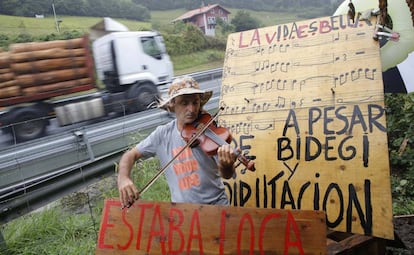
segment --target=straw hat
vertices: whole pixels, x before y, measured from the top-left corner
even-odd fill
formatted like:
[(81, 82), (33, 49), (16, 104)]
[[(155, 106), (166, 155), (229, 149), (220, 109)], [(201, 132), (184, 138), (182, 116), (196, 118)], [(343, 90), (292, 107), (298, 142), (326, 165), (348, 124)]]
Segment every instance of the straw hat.
[(201, 106), (202, 108), (206, 104), (211, 97), (213, 93), (212, 91), (201, 90), (197, 81), (195, 81), (192, 77), (188, 76), (185, 76), (174, 79), (169, 88), (168, 94), (168, 98), (162, 99), (160, 101), (158, 107), (167, 110), (172, 111), (170, 103), (172, 99), (176, 97), (181, 95), (196, 94), (200, 94)]

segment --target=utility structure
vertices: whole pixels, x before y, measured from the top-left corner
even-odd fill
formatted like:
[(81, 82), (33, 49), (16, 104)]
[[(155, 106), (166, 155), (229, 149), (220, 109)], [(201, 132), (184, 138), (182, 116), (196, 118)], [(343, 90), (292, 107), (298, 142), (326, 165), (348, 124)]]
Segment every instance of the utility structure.
[(60, 23), (62, 22), (61, 20), (57, 20), (55, 7), (54, 2), (54, 0), (52, 2), (53, 15), (54, 13), (55, 26), (58, 33), (60, 33)]

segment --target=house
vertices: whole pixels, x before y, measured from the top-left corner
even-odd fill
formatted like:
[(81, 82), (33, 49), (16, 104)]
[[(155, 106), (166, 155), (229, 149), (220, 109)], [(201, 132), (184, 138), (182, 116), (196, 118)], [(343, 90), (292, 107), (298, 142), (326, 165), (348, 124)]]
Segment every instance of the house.
[(209, 5), (201, 7), (200, 8), (189, 11), (177, 18), (173, 20), (173, 22), (182, 21), (186, 23), (190, 22), (197, 26), (203, 31), (205, 35), (211, 36), (215, 36), (216, 19), (219, 18), (226, 22), (230, 22), (228, 16), (230, 12), (218, 4)]

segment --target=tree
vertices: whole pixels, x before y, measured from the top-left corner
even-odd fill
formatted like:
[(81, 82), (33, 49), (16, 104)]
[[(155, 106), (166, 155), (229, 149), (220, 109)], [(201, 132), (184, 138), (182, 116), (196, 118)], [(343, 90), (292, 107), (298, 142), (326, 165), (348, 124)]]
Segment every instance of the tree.
[(234, 27), (229, 23), (220, 18), (217, 18), (216, 21), (217, 22), (215, 30), (216, 30), (216, 36), (222, 36), (227, 37), (228, 34), (234, 32)]
[(236, 32), (245, 31), (245, 30), (249, 30), (261, 27), (260, 21), (257, 19), (251, 16), (247, 11), (241, 10), (236, 13), (235, 17), (231, 20), (231, 23), (234, 27)]

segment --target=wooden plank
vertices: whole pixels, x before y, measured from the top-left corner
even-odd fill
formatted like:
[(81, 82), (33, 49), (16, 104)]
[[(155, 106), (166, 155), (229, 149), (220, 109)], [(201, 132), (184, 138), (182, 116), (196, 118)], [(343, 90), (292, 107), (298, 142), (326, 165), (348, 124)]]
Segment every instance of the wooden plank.
[(323, 210), (327, 213), (327, 226), (333, 230), (393, 239), (392, 204), (382, 75), (378, 42), (372, 39), (375, 21), (358, 21), (354, 24), (345, 16), (326, 17), (229, 34), (224, 64), (220, 103), (222, 109), (218, 121), (219, 125), (229, 128), (234, 138), (233, 144), (248, 153), (248, 157), (256, 162), (256, 172), (244, 171), (243, 166), (238, 167), (236, 178), (224, 181), (234, 206), (292, 209)]
[(82, 67), (86, 65), (86, 61), (85, 57), (79, 56), (81, 57), (70, 57), (50, 59), (18, 63), (13, 63), (9, 65), (15, 74), (30, 74), (32, 73), (45, 72), (73, 68), (77, 68)]
[(325, 214), (320, 211), (279, 210), (275, 209), (249, 208), (162, 202), (140, 200), (128, 209), (121, 210), (119, 199), (107, 199), (104, 206), (96, 253), (97, 255), (110, 254), (201, 254), (209, 255), (232, 254), (326, 254), (326, 235)]
[(77, 38), (65, 40), (57, 40), (51, 41), (37, 42), (19, 43), (11, 44), (9, 47), (10, 51), (14, 53), (23, 52), (31, 52), (55, 48), (70, 49), (82, 48), (83, 46), (84, 40), (88, 40), (87, 39), (82, 37), (83, 38)]
[(84, 56), (85, 54), (85, 49), (80, 48), (78, 49), (66, 49), (56, 48), (54, 49), (48, 49), (31, 52), (14, 53), (10, 54), (10, 61), (14, 63), (28, 62), (32, 61), (48, 59), (61, 58)]
[(0, 98), (5, 98), (19, 96), (20, 94), (20, 87), (18, 86), (10, 86), (8, 87), (4, 87), (0, 89)]
[(28, 74), (18, 75), (15, 78), (18, 83), (20, 87), (24, 88), (28, 87), (37, 86), (48, 84), (55, 83), (82, 78), (88, 77), (89, 73), (87, 67), (81, 68), (74, 68), (61, 70), (57, 70), (32, 74)]
[(0, 89), (3, 88), (8, 87), (17, 86), (17, 84), (15, 80), (8, 80), (10, 81), (0, 82)]
[(21, 103), (32, 102), (38, 100), (42, 100), (49, 99), (55, 97), (66, 95), (73, 93), (89, 90), (91, 90), (95, 88), (95, 84), (87, 84), (87, 85), (68, 88), (59, 90), (49, 91), (42, 93), (32, 95), (28, 97), (29, 96), (20, 96), (12, 97), (4, 99), (0, 99), (0, 107), (12, 105)]
[(10, 70), (9, 66), (8, 66), (4, 68), (0, 68), (0, 74), (6, 74), (11, 72), (11, 68)]
[(7, 52), (1, 52), (0, 55), (0, 68), (8, 68), (10, 63), (10, 54)]
[(92, 84), (92, 80), (89, 78), (81, 78), (83, 79), (79, 79), (61, 82), (50, 84), (43, 85), (39, 86), (30, 87), (22, 89), (23, 94), (27, 96), (34, 95), (40, 93), (47, 92), (58, 91), (73, 87), (82, 86), (89, 84)]
[(8, 73), (0, 74), (0, 82), (2, 82), (9, 81), (14, 79), (14, 74), (11, 72)]
[(372, 254), (381, 255), (385, 254), (386, 250), (386, 240), (374, 237), (355, 234), (344, 233), (336, 232), (328, 234), (327, 245), (327, 255), (343, 255), (350, 254), (359, 255)]

